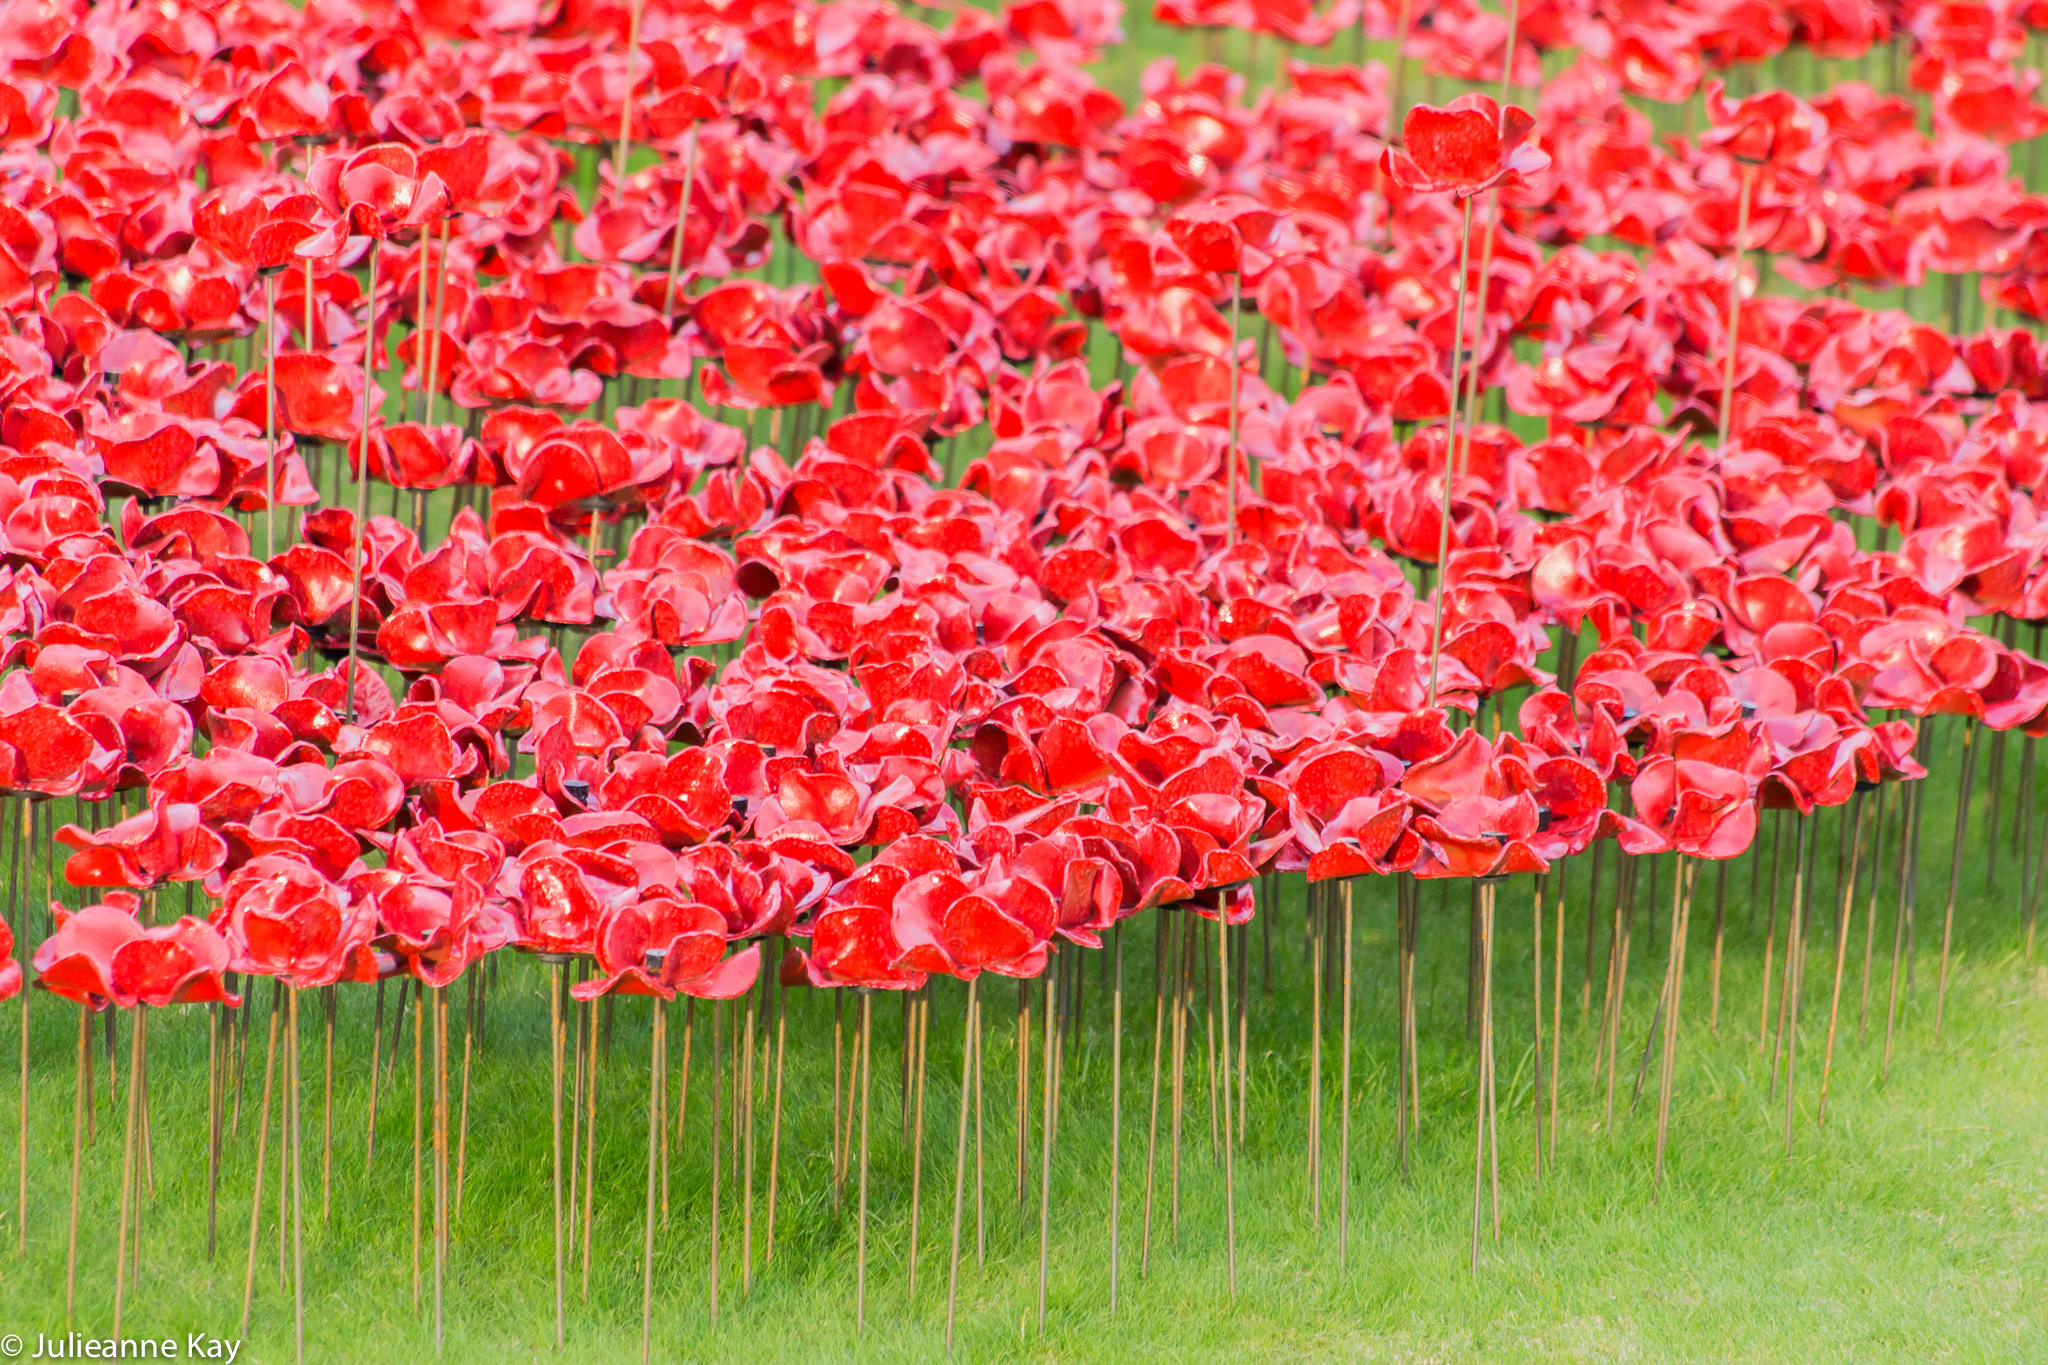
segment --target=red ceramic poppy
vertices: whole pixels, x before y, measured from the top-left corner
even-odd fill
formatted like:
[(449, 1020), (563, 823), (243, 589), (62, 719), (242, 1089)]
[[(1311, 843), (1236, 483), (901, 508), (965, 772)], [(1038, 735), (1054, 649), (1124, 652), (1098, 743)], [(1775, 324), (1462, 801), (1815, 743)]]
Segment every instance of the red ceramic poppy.
[(1679, 851), (1696, 857), (1731, 858), (1746, 850), (1756, 834), (1757, 809), (1753, 784), (1739, 772), (1706, 762), (1657, 757), (1643, 765), (1631, 785), (1631, 797), (1645, 821)]
[(1827, 124), (1812, 108), (1786, 90), (1768, 90), (1730, 104), (1719, 81), (1709, 83), (1705, 102), (1711, 126), (1701, 137), (1701, 144), (1754, 164), (1774, 164), (1809, 171), (1817, 169), (1827, 133)]
[(259, 84), (241, 103), (241, 136), (256, 141), (319, 137), (332, 129), (336, 104), (326, 84), (317, 80), (297, 60), (287, 60)]
[(104, 902), (74, 912), (53, 903), (54, 933), (39, 946), (33, 959), (39, 986), (92, 1008), (152, 1006), (160, 1008), (175, 1003), (239, 1003), (239, 998), (225, 990), (224, 977), (230, 966), (229, 945), (211, 924), (188, 916), (171, 925), (146, 928), (136, 918), (141, 902), (133, 895), (116, 892)]
[(1192, 202), (1179, 208), (1166, 220), (1165, 231), (1196, 269), (1220, 273), (1261, 272), (1268, 258), (1264, 254), (1281, 219), (1279, 214), (1248, 196), (1225, 195), (1214, 199)]
[(596, 933), (595, 953), (600, 976), (577, 985), (573, 992), (581, 1000), (615, 992), (670, 998), (679, 993), (702, 999), (730, 999), (744, 994), (757, 980), (761, 947), (756, 943), (726, 958), (726, 918), (710, 906), (662, 895), (619, 906), (608, 914)]
[[(383, 238), (430, 223), (455, 207), (449, 185), (423, 155), (400, 143), (379, 143), (348, 154), (335, 154), (316, 161), (308, 176), (308, 186), (320, 200), (322, 208), (354, 234)], [(465, 170), (472, 169), (470, 160), (463, 160)], [(472, 178), (472, 185), (481, 179), (480, 173)]]
[(374, 903), (349, 901), (342, 889), (314, 869), (303, 857), (286, 854), (263, 854), (244, 864), (228, 876), (214, 920), (232, 948), (234, 970), (273, 976), (302, 989), (376, 974), (368, 946), (377, 926)]
[(70, 824), (56, 831), (57, 841), (77, 850), (65, 863), (65, 879), (76, 886), (149, 888), (161, 882), (194, 881), (208, 877), (221, 868), (227, 856), (227, 845), (220, 835), (206, 825), (201, 807), (192, 804), (160, 801), (135, 816), (95, 833)]
[(1417, 104), (1404, 115), (1402, 148), (1386, 150), (1381, 165), (1402, 187), (1420, 193), (1449, 191), (1464, 199), (1509, 177), (1537, 175), (1550, 164), (1547, 154), (1527, 141), (1536, 121), (1517, 106), (1502, 108), (1486, 96), (1466, 95), (1443, 107)]
[(35, 703), (0, 715), (0, 781), (11, 790), (51, 796), (73, 795), (105, 775), (119, 732), (95, 727), (48, 703)]

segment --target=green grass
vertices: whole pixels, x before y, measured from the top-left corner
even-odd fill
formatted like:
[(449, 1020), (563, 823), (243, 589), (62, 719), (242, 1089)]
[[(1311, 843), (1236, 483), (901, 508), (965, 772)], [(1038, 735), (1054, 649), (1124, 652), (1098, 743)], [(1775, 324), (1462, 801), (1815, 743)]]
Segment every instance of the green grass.
[[(1639, 910), (1614, 1123), (1591, 1081), (1594, 1025), (1578, 1006), (1585, 951), (1583, 864), (1569, 883), (1559, 1157), (1538, 1188), (1531, 1171), (1529, 904), (1526, 880), (1503, 886), (1498, 957), (1502, 1234), (1469, 1273), (1475, 1054), (1464, 1027), (1464, 892), (1427, 889), (1418, 980), (1425, 1122), (1405, 1181), (1394, 1166), (1392, 900), (1388, 883), (1362, 882), (1358, 913), (1352, 1247), (1340, 1269), (1335, 1234), (1335, 1100), (1328, 1132), (1331, 1172), (1321, 1228), (1310, 1225), (1302, 1180), (1308, 1029), (1299, 882), (1273, 914), (1271, 996), (1263, 992), (1263, 931), (1252, 928), (1251, 1127), (1238, 1164), (1238, 1295), (1227, 1296), (1220, 1174), (1210, 1159), (1197, 1033), (1177, 1241), (1159, 1216), (1149, 1277), (1137, 1274), (1151, 1034), (1151, 919), (1126, 931), (1122, 1305), (1107, 1311), (1110, 996), (1089, 956), (1080, 1047), (1067, 1072), (1055, 1164), (1047, 1332), (1036, 1333), (1038, 1143), (1031, 1145), (1030, 1201), (1013, 1195), (1014, 987), (988, 982), (988, 1263), (975, 1264), (970, 1199), (957, 1350), (961, 1359), (1145, 1360), (2040, 1359), (2048, 1328), (2030, 1281), (2048, 1248), (2040, 1075), (2048, 1022), (2048, 974), (2021, 959), (2016, 859), (2002, 852), (1996, 886), (1984, 889), (1982, 833), (1970, 835), (1946, 1038), (1931, 1023), (1953, 805), (1932, 793), (1923, 834), (1914, 990), (1904, 1004), (1890, 1078), (1880, 1074), (1893, 883), (1883, 878), (1870, 1037), (1855, 1030), (1863, 907), (1860, 896), (1827, 1126), (1814, 1118), (1833, 957), (1831, 915), (1811, 924), (1792, 1150), (1756, 1039), (1764, 913), (1750, 927), (1747, 861), (1732, 866), (1720, 1034), (1707, 1032), (1712, 877), (1695, 904), (1665, 1197), (1650, 1200), (1656, 1067), (1634, 1115), (1627, 1102), (1665, 955)], [(708, 1073), (699, 1011), (687, 1136), (671, 1150), (671, 1216), (657, 1240), (655, 1350), (657, 1360), (926, 1360), (941, 1356), (963, 989), (945, 983), (933, 1014), (918, 1298), (906, 1298), (910, 1162), (900, 1139), (897, 1001), (877, 999), (867, 1334), (852, 1334), (855, 1218), (830, 1202), (831, 997), (794, 995), (775, 1262), (741, 1293), (737, 1197), (726, 1187), (721, 1320), (706, 1326)], [(552, 1351), (547, 1015), (541, 967), (508, 957), (493, 992), (472, 1102), (468, 1184), (446, 1284), (446, 1360), (545, 1359)], [(332, 1217), (320, 1217), (319, 1009), (304, 1002), (307, 1358), (421, 1360), (433, 1357), (431, 1320), (411, 1308), (411, 1045), (381, 1097), (375, 1169), (363, 1170), (372, 992), (341, 994)], [(205, 1015), (177, 1008), (151, 1018), (156, 1191), (142, 1209), (141, 1277), (124, 1310), (130, 1334), (237, 1333), (265, 1014), (256, 1014), (241, 1126), (222, 1164), (219, 1249), (208, 1259), (205, 1234)], [(628, 1361), (638, 1357), (648, 1006), (621, 1000), (603, 1069), (589, 1295), (571, 1261), (567, 1358)], [(0, 1333), (62, 1331), (75, 1015), (42, 995), (34, 999), (29, 1259), (0, 1263)], [(104, 1334), (111, 1318), (121, 1116), (100, 1086), (97, 1142), (85, 1153), (77, 1323)], [(247, 1359), (289, 1360), (293, 1315), (279, 1279), (271, 1177)], [(1836, 815), (1822, 816), (1815, 894), (1832, 897)], [(757, 1263), (767, 1154), (765, 1102), (757, 1158)], [(1, 1246), (16, 1235), (10, 1185)]]

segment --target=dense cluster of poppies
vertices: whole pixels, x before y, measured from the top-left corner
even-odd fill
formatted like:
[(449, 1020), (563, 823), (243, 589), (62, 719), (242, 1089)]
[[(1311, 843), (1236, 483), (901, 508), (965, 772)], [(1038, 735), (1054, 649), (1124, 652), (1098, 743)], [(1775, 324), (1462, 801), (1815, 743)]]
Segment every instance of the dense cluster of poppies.
[[(1089, 72), (1124, 36), (1117, 0), (1037, 0), (934, 12), (877, 0), (126, 4), (17, 0), (0, 13), (0, 630), (0, 785), (27, 804), (74, 797), (100, 815), (54, 830), (70, 894), (12, 924), (32, 981), (90, 1009), (226, 1002), (267, 976), (294, 990), (407, 976), (438, 988), (505, 948), (588, 962), (574, 993), (739, 998), (770, 968), (783, 986), (919, 989), (932, 977), (1032, 977), (1148, 909), (1243, 923), (1266, 875), (1485, 879), (1543, 872), (1595, 844), (1724, 860), (1750, 847), (1763, 809), (1813, 810), (1922, 771), (1914, 717), (2048, 733), (2048, 668), (2018, 647), (2017, 624), (2048, 619), (2048, 370), (2032, 330), (1981, 323), (2048, 315), (2048, 199), (2020, 188), (2010, 146), (2048, 130), (2023, 53), (2036, 7), (1925, 1), (1592, 3), (1160, 1), (1155, 19), (1288, 43), (1265, 89), (1221, 65), (1152, 64), (1129, 106)], [(1890, 76), (1799, 97), (1730, 91), (1791, 48)], [(1851, 300), (1948, 277), (1949, 327)], [(1502, 93), (1410, 106), (1412, 63)], [(1403, 40), (1397, 70), (1340, 60), (1356, 33)], [(1649, 103), (1685, 104), (1688, 132), (1656, 136)], [(182, 918), (165, 887), (204, 893)]]

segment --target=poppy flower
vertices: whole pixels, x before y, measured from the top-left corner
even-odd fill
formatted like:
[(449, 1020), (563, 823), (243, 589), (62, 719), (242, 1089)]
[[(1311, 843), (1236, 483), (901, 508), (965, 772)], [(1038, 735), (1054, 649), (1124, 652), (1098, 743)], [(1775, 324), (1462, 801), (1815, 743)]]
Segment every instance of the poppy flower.
[[(909, 943), (895, 929), (897, 897), (916, 878), (959, 869), (958, 857), (932, 841), (914, 838), (901, 841), (850, 877), (834, 892), (813, 921), (811, 950), (806, 967), (813, 985), (853, 984), (885, 989), (916, 989), (934, 968), (952, 971), (952, 959), (941, 950), (935, 962), (931, 950), (916, 952), (930, 938), (927, 915), (918, 915), (924, 901), (907, 902)], [(1024, 935), (1014, 941), (1019, 951), (1029, 950)]]
[[(336, 226), (329, 230), (385, 239), (435, 221), (454, 207), (454, 195), (437, 166), (455, 158), (434, 159), (401, 143), (379, 143), (348, 154), (332, 154), (315, 161), (306, 182)], [(331, 247), (311, 248), (302, 244), (300, 253), (328, 254), (340, 245), (337, 235)]]
[(1535, 127), (1534, 117), (1514, 106), (1503, 108), (1484, 95), (1471, 94), (1442, 107), (1419, 104), (1409, 109), (1404, 118), (1402, 147), (1386, 149), (1380, 165), (1402, 188), (1418, 193), (1452, 192), (1459, 199), (1466, 199), (1511, 177), (1536, 175), (1549, 165), (1549, 156), (1527, 140)]
[(32, 962), (42, 988), (92, 1008), (164, 1007), (174, 1003), (241, 1003), (223, 984), (231, 962), (228, 944), (212, 925), (187, 915), (171, 925), (145, 928), (137, 918), (141, 900), (130, 893), (114, 892), (103, 902), (74, 911), (53, 902), (54, 932), (38, 946)]
[[(465, 436), (461, 427), (446, 423), (429, 428), (413, 421), (379, 425), (371, 432), (370, 477), (396, 488), (431, 491), (465, 481), (477, 467), (479, 456), (477, 444)], [(352, 447), (351, 458), (352, 467), (360, 458)]]
[[(360, 366), (346, 365), (322, 351), (284, 351), (275, 356), (274, 391), (277, 408), (275, 421), (278, 431), (339, 443), (351, 441), (359, 434), (366, 388), (365, 376)], [(265, 386), (262, 375), (253, 375), (233, 411), (259, 427), (264, 424)], [(382, 404), (382, 389), (369, 385), (367, 402)]]
[(1261, 273), (1268, 258), (1264, 254), (1282, 217), (1249, 196), (1227, 195), (1182, 205), (1167, 219), (1164, 229), (1196, 269), (1219, 273)]
[(66, 709), (38, 702), (0, 713), (0, 783), (17, 792), (33, 792), (47, 796), (69, 796), (92, 787), (107, 776), (119, 746), (118, 730), (110, 724), (103, 726), (91, 724), (86, 716), (73, 716)]
[(1753, 785), (1742, 773), (1705, 761), (1658, 757), (1642, 765), (1631, 785), (1631, 796), (1644, 821), (1680, 852), (1698, 857), (1730, 858), (1746, 850), (1756, 835), (1757, 807)]
[(1705, 104), (1711, 126), (1699, 136), (1701, 147), (1721, 151), (1746, 163), (1794, 168), (1810, 174), (1818, 171), (1826, 152), (1827, 123), (1812, 108), (1785, 89), (1766, 90), (1730, 104), (1723, 84), (1717, 80), (1708, 84)]
[(298, 60), (287, 60), (262, 81), (240, 104), (240, 135), (251, 142), (320, 137), (332, 129), (335, 116), (335, 102), (327, 85), (313, 77)]
[(327, 985), (342, 979), (375, 979), (376, 969), (369, 948), (377, 926), (374, 902), (350, 899), (341, 888), (320, 873), (301, 855), (268, 853), (251, 859), (228, 876), (213, 922), (225, 936), (233, 955), (233, 970), (276, 977), (297, 988)]
[(424, 851), (417, 840), (407, 850), (420, 858), (415, 866), (403, 868), (391, 866), (362, 872), (349, 880), (349, 895), (375, 904), (379, 943), (397, 955), (406, 968), (430, 986), (445, 986), (459, 977), (473, 962), (513, 941), (516, 931), (512, 915), (485, 892), (481, 879), (496, 866), (486, 867), (482, 849), (430, 836)]
[(215, 873), (226, 860), (227, 846), (220, 834), (206, 824), (201, 807), (187, 803), (159, 801), (136, 815), (95, 833), (70, 824), (57, 829), (55, 840), (77, 851), (65, 863), (65, 877), (72, 885), (147, 888), (162, 882), (197, 881)]
[(757, 942), (726, 958), (726, 917), (705, 904), (682, 901), (671, 895), (657, 895), (641, 901), (624, 903), (608, 912), (595, 938), (595, 958), (600, 975), (571, 988), (577, 999), (592, 999), (611, 993), (642, 994), (670, 1000), (678, 993), (701, 999), (732, 999), (746, 993), (758, 978), (761, 950)]

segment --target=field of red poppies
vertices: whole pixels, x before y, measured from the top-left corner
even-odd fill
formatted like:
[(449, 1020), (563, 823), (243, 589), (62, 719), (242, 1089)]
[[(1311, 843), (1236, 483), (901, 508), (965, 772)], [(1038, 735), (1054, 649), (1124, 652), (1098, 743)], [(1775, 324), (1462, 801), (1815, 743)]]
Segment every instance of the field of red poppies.
[[(2047, 127), (2031, 5), (1943, 0), (1348, 0), (1020, 0), (987, 9), (854, 0), (409, 0), (404, 4), (19, 0), (0, 9), (0, 774), (8, 903), (0, 999), (19, 994), (18, 1183), (7, 1220), (51, 1330), (147, 1330), (166, 1238), (231, 1281), (204, 1326), (265, 1331), (277, 1357), (337, 1329), (336, 1255), (410, 1279), (409, 1330), (423, 1353), (445, 1350), (471, 1173), (531, 1225), (546, 1327), (510, 1350), (574, 1347), (595, 1262), (629, 1265), (642, 1358), (678, 1339), (707, 1354), (769, 1276), (824, 1276), (844, 1348), (883, 1314), (948, 1353), (1001, 1206), (1028, 1337), (1080, 1292), (1113, 1316), (1191, 1211), (1225, 1312), (1245, 1256), (1308, 1227), (1342, 1276), (1429, 1123), (1428, 1162), (1460, 1183), (1459, 1273), (1486, 1276), (1519, 1184), (1539, 1188), (1580, 1122), (1645, 1138), (1621, 1197), (1653, 1209), (1673, 1186), (1695, 1040), (1741, 1033), (1771, 1117), (1754, 1159), (1826, 1140), (1836, 1089), (1881, 1087), (1901, 1049), (1940, 1056), (1967, 947), (2024, 990), (2048, 848), (2035, 761), (2047, 717), (2047, 197), (2028, 189)], [(1095, 1189), (1085, 1278), (1057, 1189)], [(353, 1248), (335, 1201), (377, 1208), (380, 1232)]]

